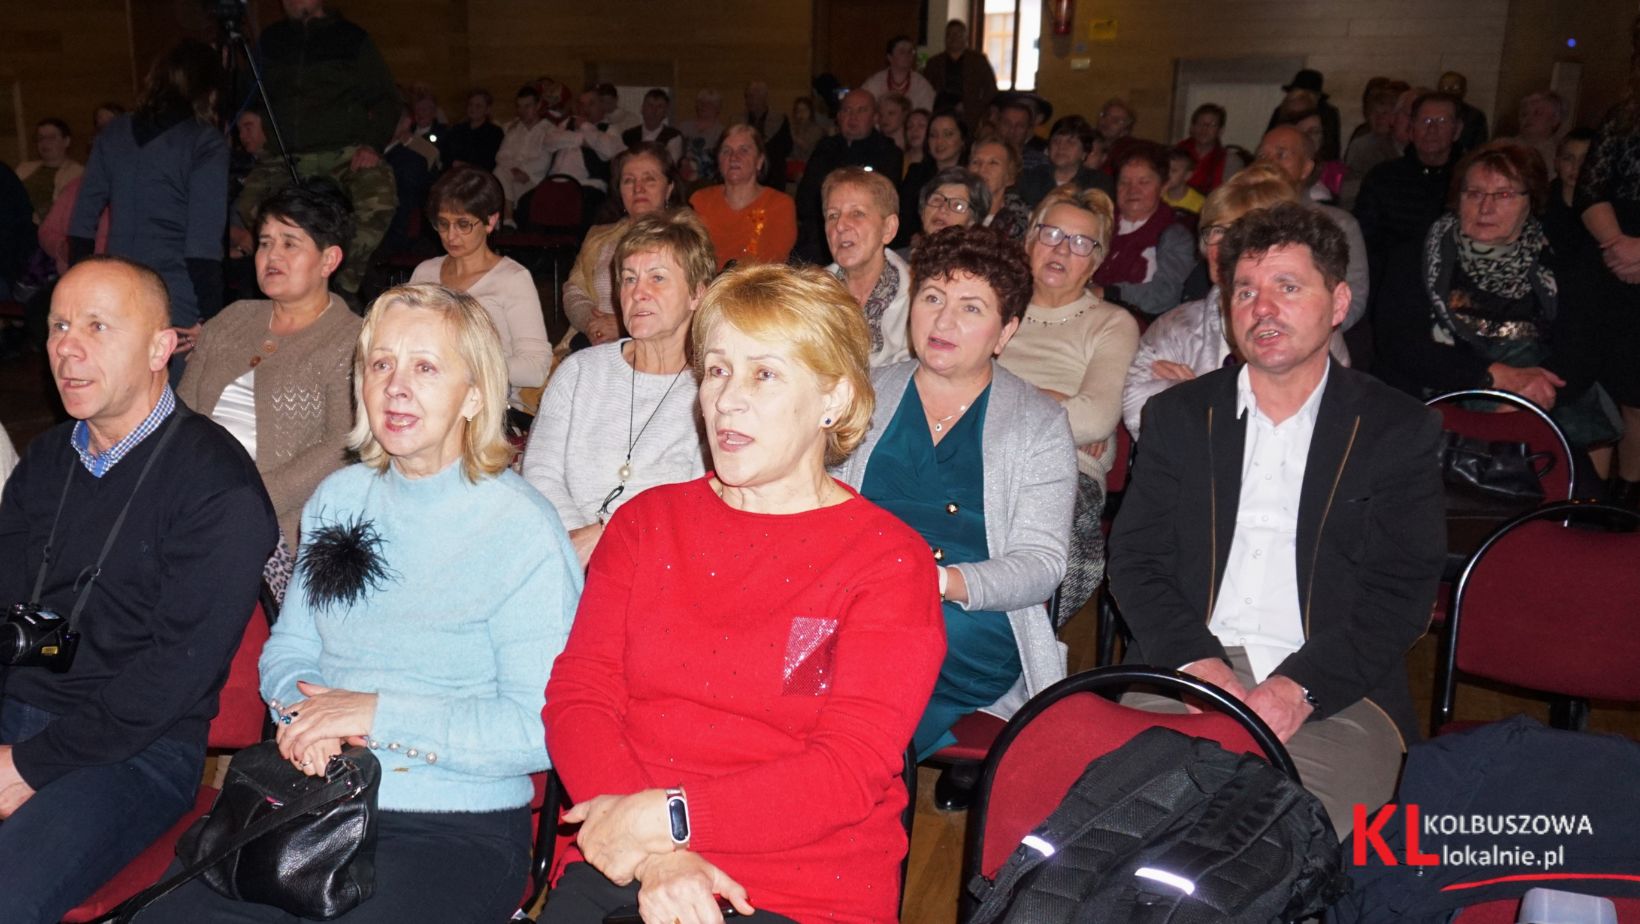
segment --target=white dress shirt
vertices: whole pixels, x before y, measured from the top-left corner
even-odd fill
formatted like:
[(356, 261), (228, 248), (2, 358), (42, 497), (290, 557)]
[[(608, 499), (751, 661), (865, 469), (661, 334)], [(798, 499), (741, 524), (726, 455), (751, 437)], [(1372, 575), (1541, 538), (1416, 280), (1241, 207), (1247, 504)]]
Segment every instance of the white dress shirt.
[(1276, 425), (1260, 410), (1250, 384), (1248, 367), (1244, 365), (1237, 376), (1237, 416), (1246, 418), (1241, 487), (1231, 548), (1209, 626), (1223, 646), (1244, 648), (1255, 682), (1261, 682), (1289, 655), (1305, 643), (1297, 583), (1296, 536), (1301, 491), (1319, 404), (1327, 383), (1327, 372), (1295, 415)]
[(602, 179), (590, 177), (582, 153), (582, 147), (589, 148), (604, 160), (611, 161), (626, 148), (618, 133), (598, 129), (594, 123), (581, 122), (574, 128), (550, 127), (545, 136), (544, 146), (553, 156), (550, 173), (571, 176), (582, 185), (609, 192), (609, 183)]

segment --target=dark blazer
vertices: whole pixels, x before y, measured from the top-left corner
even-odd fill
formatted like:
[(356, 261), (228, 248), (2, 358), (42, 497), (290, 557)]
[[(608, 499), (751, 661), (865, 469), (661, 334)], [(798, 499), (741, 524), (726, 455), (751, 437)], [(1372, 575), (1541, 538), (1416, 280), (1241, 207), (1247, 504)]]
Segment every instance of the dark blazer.
[[(1426, 631), (1445, 552), (1443, 489), (1438, 462), (1439, 416), (1410, 397), (1334, 361), (1321, 399), (1302, 486), (1296, 541), (1299, 603), (1307, 642), (1275, 669), (1320, 700), (1313, 719), (1325, 719), (1365, 697), (1388, 714), (1409, 743), (1418, 737), (1404, 664), (1407, 650)], [(1173, 668), (1226, 652), (1207, 627), (1230, 554), (1240, 493), (1246, 421), (1236, 417), (1236, 369), (1223, 369), (1175, 386), (1151, 399), (1143, 410), (1143, 441), (1109, 545), (1111, 586), (1134, 638), (1128, 660)]]

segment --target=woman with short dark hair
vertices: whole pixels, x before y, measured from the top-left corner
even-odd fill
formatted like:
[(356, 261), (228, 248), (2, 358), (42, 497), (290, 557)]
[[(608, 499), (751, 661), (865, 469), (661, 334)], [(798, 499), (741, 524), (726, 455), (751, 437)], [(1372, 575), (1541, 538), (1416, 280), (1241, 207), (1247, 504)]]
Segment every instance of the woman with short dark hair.
[(353, 216), (340, 190), (328, 181), (311, 180), (304, 186), (289, 186), (271, 195), (258, 209), (254, 228), (257, 244), (254, 260), (258, 284), (267, 298), (240, 300), (226, 307), (203, 327), (176, 394), (193, 411), (209, 416), (240, 440), (257, 465), (279, 520), (282, 539), (264, 575), (281, 598), (298, 544), (301, 509), (320, 482), (345, 463), (346, 437), (353, 423), (350, 378), (352, 349), (361, 321), (327, 285), (344, 260), (343, 248), (353, 235)]
[(410, 283), (433, 282), (473, 296), (483, 306), (498, 330), (507, 362), (509, 386), (509, 423), (520, 429), (528, 429), (528, 415), (521, 393), (523, 389), (541, 387), (550, 371), (551, 351), (537, 288), (529, 271), (521, 264), (492, 250), (487, 237), (497, 229), (505, 197), (500, 183), (492, 173), (464, 165), (446, 172), (430, 189), (426, 212), (446, 251), (445, 256), (431, 258), (419, 264), (410, 279)]
[(898, 516), (924, 538), (938, 567), (948, 650), (938, 681), (912, 742), (919, 760), (953, 741), (949, 728), (960, 717), (983, 708), (1005, 718), (1027, 698), (1064, 676), (1067, 666), (1043, 607), (1064, 575), (1076, 479), (1075, 451), (1065, 413), (1054, 401), (995, 361), (1019, 328), (1032, 292), (1031, 270), (1019, 246), (994, 229), (955, 226), (929, 236), (913, 253), (910, 333), (915, 359), (877, 369), (872, 378), (879, 400), (867, 438), (837, 473), (869, 499)]

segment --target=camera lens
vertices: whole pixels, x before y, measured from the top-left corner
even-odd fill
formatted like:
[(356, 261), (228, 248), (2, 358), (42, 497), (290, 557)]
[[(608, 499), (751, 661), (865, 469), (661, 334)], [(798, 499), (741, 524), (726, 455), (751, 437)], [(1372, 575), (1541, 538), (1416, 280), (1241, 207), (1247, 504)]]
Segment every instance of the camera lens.
[(24, 653), (26, 640), (23, 627), (16, 622), (9, 621), (0, 624), (0, 663), (11, 663)]

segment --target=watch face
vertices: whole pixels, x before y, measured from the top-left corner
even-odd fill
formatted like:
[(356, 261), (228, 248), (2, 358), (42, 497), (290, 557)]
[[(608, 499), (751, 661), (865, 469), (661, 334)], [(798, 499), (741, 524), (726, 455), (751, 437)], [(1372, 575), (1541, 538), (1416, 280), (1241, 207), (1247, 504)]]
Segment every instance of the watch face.
[(689, 840), (690, 833), (686, 802), (680, 794), (668, 797), (667, 803), (671, 832), (671, 838), (675, 843), (682, 844)]

